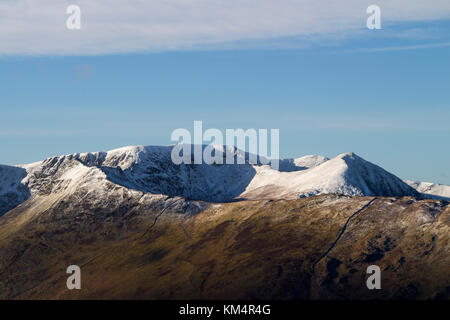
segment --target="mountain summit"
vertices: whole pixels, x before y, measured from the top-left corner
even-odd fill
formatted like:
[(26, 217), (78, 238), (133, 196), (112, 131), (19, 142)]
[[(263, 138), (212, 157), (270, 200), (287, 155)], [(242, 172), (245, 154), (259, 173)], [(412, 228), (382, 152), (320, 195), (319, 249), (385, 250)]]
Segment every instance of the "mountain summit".
[[(54, 195), (61, 192), (68, 192), (78, 184), (85, 183), (87, 190), (94, 190), (101, 184), (106, 182), (140, 192), (173, 197), (178, 196), (187, 199), (214, 202), (226, 202), (238, 199), (291, 199), (322, 194), (339, 194), (351, 196), (418, 196), (419, 192), (392, 174), (352, 153), (344, 153), (330, 160), (317, 154), (294, 159), (280, 159), (280, 170), (274, 170), (269, 165), (251, 164), (248, 160), (243, 164), (224, 165), (192, 164), (175, 165), (171, 160), (171, 151), (174, 146), (131, 146), (104, 152), (75, 154), (50, 158), (40, 162), (16, 167), (4, 166), (0, 167), (0, 214), (4, 213), (35, 195)], [(235, 157), (248, 157), (247, 153), (234, 149)]]
[(289, 198), (312, 196), (322, 194), (340, 194), (352, 196), (418, 196), (418, 192), (400, 179), (380, 167), (365, 160), (353, 153), (344, 153), (330, 160), (318, 162), (317, 165), (299, 171), (291, 172), (272, 172), (267, 168), (258, 168), (258, 172), (256, 176), (252, 181), (247, 189), (252, 195), (256, 195), (259, 188), (259, 194), (268, 193), (272, 194), (280, 192)]

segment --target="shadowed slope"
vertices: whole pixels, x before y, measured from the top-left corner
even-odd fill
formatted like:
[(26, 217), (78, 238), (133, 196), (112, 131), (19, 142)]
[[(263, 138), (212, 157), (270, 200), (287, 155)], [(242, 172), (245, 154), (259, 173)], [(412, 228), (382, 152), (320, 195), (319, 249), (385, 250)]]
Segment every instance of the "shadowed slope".
[(22, 184), (22, 180), (26, 177), (27, 173), (25, 169), (17, 167), (15, 167), (0, 165), (0, 216), (27, 200), (30, 196), (30, 191), (26, 186)]

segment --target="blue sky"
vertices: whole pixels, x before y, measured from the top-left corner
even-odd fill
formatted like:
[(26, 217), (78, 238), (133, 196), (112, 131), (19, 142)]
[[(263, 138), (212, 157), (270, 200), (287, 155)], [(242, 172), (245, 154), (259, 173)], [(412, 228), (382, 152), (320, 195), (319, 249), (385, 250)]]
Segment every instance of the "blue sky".
[(320, 154), (333, 157), (340, 153), (352, 151), (403, 178), (450, 184), (450, 22), (446, 19), (429, 19), (425, 21), (408, 21), (385, 23), (382, 30), (368, 30), (362, 27), (345, 33), (345, 37), (300, 35), (258, 40), (235, 39), (232, 45), (190, 49), (130, 50), (119, 54), (114, 47), (108, 53), (75, 52), (61, 54), (57, 49), (31, 54), (15, 49), (0, 56), (0, 164), (32, 163), (50, 156), (78, 152), (106, 150), (127, 145), (171, 145), (170, 134), (176, 128), (193, 129), (193, 120), (202, 120), (204, 128), (280, 128), (280, 156), (293, 157), (309, 154)]

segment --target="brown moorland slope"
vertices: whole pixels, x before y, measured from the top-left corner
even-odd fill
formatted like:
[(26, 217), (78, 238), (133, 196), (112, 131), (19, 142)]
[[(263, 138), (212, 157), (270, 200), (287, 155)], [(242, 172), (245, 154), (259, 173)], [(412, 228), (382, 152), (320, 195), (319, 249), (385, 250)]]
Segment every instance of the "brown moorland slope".
[[(447, 202), (435, 200), (418, 200), (408, 197), (351, 197), (336, 195), (323, 195), (295, 200), (263, 200), (213, 204), (139, 193), (119, 187), (113, 187), (118, 189), (101, 197), (78, 190), (68, 195), (50, 199), (34, 197), (0, 217), (0, 298), (5, 299), (450, 299), (450, 210)], [(82, 290), (66, 289), (66, 268), (71, 264), (80, 265), (82, 274)], [(366, 286), (366, 268), (373, 263), (381, 268), (382, 290), (368, 290)]]

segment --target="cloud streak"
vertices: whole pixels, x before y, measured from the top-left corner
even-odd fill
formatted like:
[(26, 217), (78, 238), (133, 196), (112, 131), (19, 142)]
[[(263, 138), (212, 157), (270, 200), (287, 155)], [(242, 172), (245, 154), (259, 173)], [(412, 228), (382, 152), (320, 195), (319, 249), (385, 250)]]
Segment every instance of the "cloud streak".
[(356, 49), (352, 50), (338, 51), (338, 53), (363, 53), (380, 52), (401, 51), (411, 50), (426, 49), (433, 48), (448, 47), (450, 46), (450, 42), (443, 42), (439, 43), (436, 43), (419, 45), (405, 46), (392, 46), (388, 47), (366, 48)]
[[(0, 4), (0, 55), (81, 55), (155, 51), (208, 49), (245, 47), (246, 43), (259, 42), (280, 46), (303, 47), (302, 43), (292, 44), (292, 38), (299, 42), (307, 42), (310, 37), (347, 37), (364, 29), (367, 16), (366, 9), (373, 1), (359, 0), (336, 1), (290, 0), (154, 0), (150, 1), (138, 0), (82, 0), (72, 1), (50, 0), (2, 0)], [(434, 0), (432, 4), (419, 0), (378, 0), (377, 4), (381, 7), (383, 22), (401, 22), (445, 19), (450, 18), (450, 2), (446, 0)], [(82, 14), (82, 29), (78, 31), (71, 31), (66, 28), (66, 7), (73, 3), (80, 5)]]

